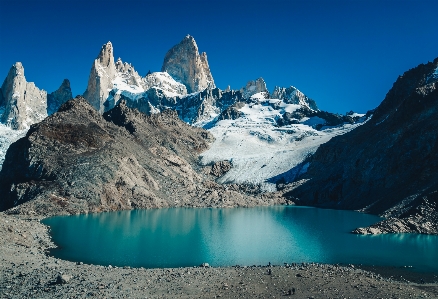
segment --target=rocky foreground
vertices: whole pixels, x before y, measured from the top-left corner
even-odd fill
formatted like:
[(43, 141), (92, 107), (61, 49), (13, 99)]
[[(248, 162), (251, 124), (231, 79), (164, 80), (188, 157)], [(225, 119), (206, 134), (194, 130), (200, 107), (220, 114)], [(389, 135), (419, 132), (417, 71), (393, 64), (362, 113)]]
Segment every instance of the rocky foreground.
[[(42, 225), (37, 218), (0, 213), (0, 260), (0, 298), (222, 298), (278, 298), (286, 296), (293, 298), (438, 298), (438, 276), (433, 274), (418, 273), (394, 269), (382, 269), (376, 268), (370, 271), (351, 265), (345, 266), (314, 264), (299, 264), (276, 266), (227, 267), (222, 268), (199, 267), (166, 269), (122, 268), (74, 263), (50, 257), (45, 252), (53, 246), (46, 226)], [(377, 271), (386, 272), (378, 275)]]

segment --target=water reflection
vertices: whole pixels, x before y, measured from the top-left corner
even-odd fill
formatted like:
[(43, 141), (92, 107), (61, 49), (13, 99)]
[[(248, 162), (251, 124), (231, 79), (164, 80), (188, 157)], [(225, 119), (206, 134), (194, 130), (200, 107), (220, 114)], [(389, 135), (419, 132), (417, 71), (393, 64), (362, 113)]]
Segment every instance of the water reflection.
[(375, 236), (359, 236), (348, 233), (354, 228), (371, 224), (379, 220), (379, 217), (348, 211), (326, 210), (313, 208), (276, 206), (271, 207), (221, 209), (198, 209), (184, 208), (126, 211), (74, 216), (62, 216), (46, 219), (42, 222), (51, 226), (53, 239), (61, 248), (52, 251), (55, 256), (69, 260), (106, 265), (156, 267), (174, 267), (198, 265), (206, 261), (214, 266), (247, 265), (281, 264), (287, 262), (359, 263), (373, 265), (412, 266), (421, 271), (438, 271), (438, 236), (431, 236), (402, 234)]

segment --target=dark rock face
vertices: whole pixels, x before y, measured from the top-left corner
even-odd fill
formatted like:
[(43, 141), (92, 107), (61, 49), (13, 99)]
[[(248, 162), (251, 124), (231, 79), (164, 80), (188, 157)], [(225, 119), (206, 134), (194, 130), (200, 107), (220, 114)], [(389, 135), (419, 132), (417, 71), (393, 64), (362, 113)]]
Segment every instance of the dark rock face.
[(243, 108), (245, 104), (245, 102), (236, 102), (223, 111), (221, 113), (218, 118), (218, 120), (222, 120), (229, 119), (234, 120), (242, 116), (243, 114), (239, 109)]
[[(418, 197), (413, 200), (408, 200), (400, 204), (393, 208), (388, 212), (384, 214), (388, 218), (367, 228), (357, 228), (352, 233), (361, 234), (399, 233), (412, 233), (433, 234), (437, 234), (438, 230), (438, 191), (434, 191), (422, 197)], [(392, 216), (393, 214), (397, 217)]]
[[(0, 86), (0, 107), (4, 106), (6, 105), (5, 100), (3, 96), (3, 92)], [(0, 114), (2, 114), (1, 111)]]
[[(427, 233), (438, 233), (436, 227), (436, 205), (427, 205), (435, 212), (415, 214), (415, 209), (424, 204), (421, 198), (429, 198), (438, 188), (438, 137), (437, 133), (438, 121), (437, 115), (438, 111), (438, 79), (433, 75), (438, 66), (438, 57), (433, 63), (423, 64), (407, 72), (398, 78), (382, 103), (374, 112), (373, 116), (367, 123), (344, 135), (336, 137), (320, 147), (309, 161), (310, 165), (306, 174), (301, 177), (305, 182), (287, 194), (290, 198), (295, 197), (298, 204), (345, 209), (360, 209), (367, 212), (385, 215), (391, 210), (391, 217), (396, 217), (408, 222), (413, 219), (421, 226), (421, 218), (435, 224), (424, 230), (411, 228), (412, 230)], [(402, 213), (403, 209), (407, 209), (407, 201), (411, 204), (408, 214)], [(382, 233), (392, 231), (383, 229)], [(390, 222), (385, 222), (388, 228)]]
[(226, 161), (220, 161), (213, 164), (211, 168), (211, 174), (217, 177), (219, 177), (223, 175), (227, 172), (232, 168), (232, 166), (230, 162), (225, 160)]
[(69, 80), (68, 79), (64, 79), (59, 89), (47, 95), (47, 114), (50, 115), (56, 112), (62, 104), (73, 98)]
[[(178, 97), (167, 97), (162, 90), (152, 87), (144, 93), (142, 97), (135, 101), (126, 98), (126, 105), (147, 114), (155, 113), (157, 111), (163, 111), (167, 109), (172, 109), (177, 111), (179, 117), (184, 121), (188, 123), (193, 124), (211, 119), (211, 113), (220, 113), (235, 103), (243, 99), (242, 94), (238, 91), (223, 91), (218, 88), (210, 89), (206, 89), (201, 92), (191, 95), (186, 96), (182, 98)], [(121, 95), (121, 99), (125, 99), (123, 95)]]

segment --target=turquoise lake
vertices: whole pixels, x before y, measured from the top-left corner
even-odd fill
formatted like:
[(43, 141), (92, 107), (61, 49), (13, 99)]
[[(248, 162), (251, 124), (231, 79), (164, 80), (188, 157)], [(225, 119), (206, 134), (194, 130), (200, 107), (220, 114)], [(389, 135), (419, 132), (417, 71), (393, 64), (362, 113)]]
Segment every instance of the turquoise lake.
[(153, 268), (196, 266), (206, 262), (213, 266), (258, 265), (308, 262), (354, 264), (410, 267), (414, 270), (438, 272), (438, 236), (432, 236), (412, 234), (398, 234), (371, 236), (354, 235), (349, 232), (357, 227), (366, 226), (379, 221), (379, 217), (356, 212), (289, 206), (219, 209), (203, 208), (180, 208), (124, 211), (72, 216), (60, 216), (43, 219), (43, 223), (50, 226), (53, 240), (60, 247), (51, 251), (52, 256), (71, 261), (105, 265)]

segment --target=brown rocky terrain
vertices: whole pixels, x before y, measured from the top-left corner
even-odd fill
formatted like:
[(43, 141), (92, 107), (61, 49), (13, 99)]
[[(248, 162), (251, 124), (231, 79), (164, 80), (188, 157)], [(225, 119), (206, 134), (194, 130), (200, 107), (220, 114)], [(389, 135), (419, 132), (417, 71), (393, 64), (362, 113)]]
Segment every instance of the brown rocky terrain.
[(208, 147), (213, 138), (207, 131), (186, 124), (179, 119), (177, 113), (169, 110), (162, 113), (149, 116), (127, 107), (123, 100), (114, 108), (103, 115), (99, 114), (84, 98), (78, 97), (62, 105), (58, 111), (41, 122), (32, 126), (25, 137), (12, 144), (8, 150), (0, 175), (2, 195), (1, 204), (3, 210), (9, 209), (8, 213), (47, 215), (71, 214), (141, 208), (151, 208), (185, 206), (220, 207), (247, 206), (281, 204), (287, 203), (279, 194), (263, 194), (256, 197), (244, 194), (240, 185), (220, 185), (214, 182), (215, 178), (229, 169), (229, 164), (200, 167), (198, 163), (198, 155)]
[(285, 195), (298, 204), (340, 209), (349, 209), (382, 215), (389, 218), (369, 228), (356, 229), (355, 233), (413, 232), (429, 234), (438, 234), (438, 206), (437, 201), (438, 179), (438, 137), (437, 133), (438, 121), (438, 78), (437, 73), (438, 59), (410, 70), (398, 78), (384, 100), (374, 112), (372, 117), (367, 123), (344, 135), (335, 137), (325, 144), (321, 145), (313, 156), (309, 159), (310, 165), (307, 172), (300, 177), (301, 184)]

